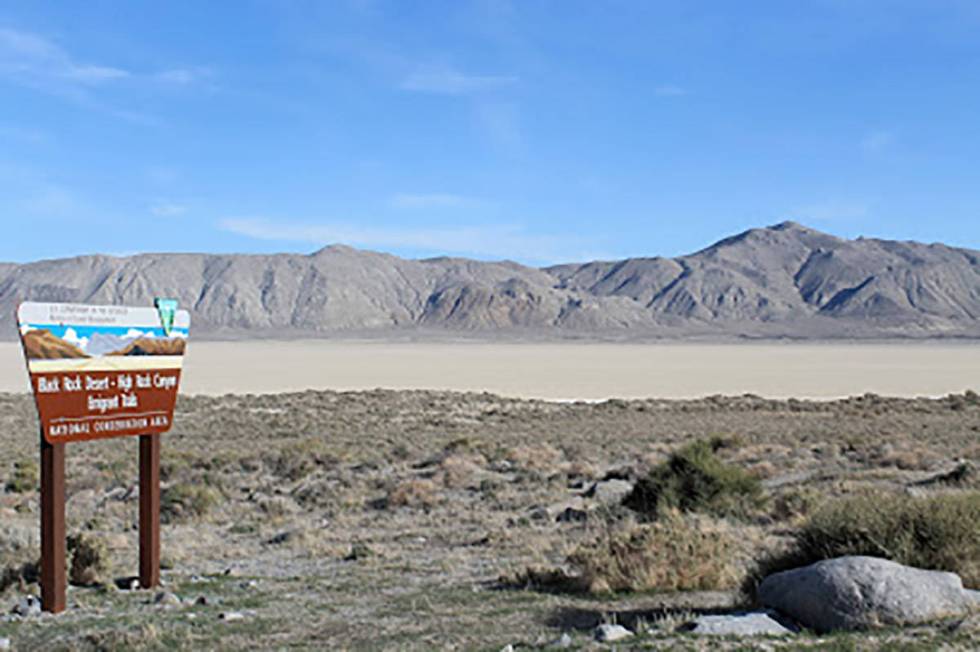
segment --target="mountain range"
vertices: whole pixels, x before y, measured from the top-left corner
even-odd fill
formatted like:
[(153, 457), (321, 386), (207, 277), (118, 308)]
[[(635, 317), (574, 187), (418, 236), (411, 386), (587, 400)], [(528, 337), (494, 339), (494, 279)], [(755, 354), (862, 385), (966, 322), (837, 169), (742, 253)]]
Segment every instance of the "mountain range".
[(635, 339), (694, 337), (779, 338), (893, 338), (980, 337), (980, 251), (942, 245), (862, 238), (846, 240), (790, 222), (737, 234), (698, 252), (674, 258), (654, 257), (566, 264), (537, 269), (512, 262), (488, 262), (448, 257), (414, 260), (334, 244), (311, 254), (242, 255), (148, 254), (125, 257), (95, 255), (22, 264), (0, 264), (0, 328), (7, 339), (15, 338), (14, 309), (21, 300), (150, 306), (155, 296), (173, 297), (192, 313), (193, 334), (198, 337), (301, 337), (440, 333), (453, 335)]

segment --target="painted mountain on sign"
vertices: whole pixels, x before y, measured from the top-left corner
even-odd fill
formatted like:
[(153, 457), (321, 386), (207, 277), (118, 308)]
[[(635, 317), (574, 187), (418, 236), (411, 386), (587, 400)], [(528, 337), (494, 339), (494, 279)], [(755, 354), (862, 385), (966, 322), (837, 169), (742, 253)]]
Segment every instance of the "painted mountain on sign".
[(616, 339), (694, 337), (887, 338), (980, 337), (980, 251), (940, 245), (870, 239), (846, 240), (790, 222), (743, 232), (690, 255), (576, 263), (534, 268), (510, 262), (486, 262), (457, 258), (415, 260), (333, 245), (312, 254), (251, 255), (151, 254), (128, 257), (91, 256), (0, 267), (0, 320), (9, 318), (19, 300), (150, 306), (155, 296), (172, 296), (191, 312), (196, 331), (211, 337), (299, 337), (375, 334), (473, 333), (481, 337), (600, 337)]
[(76, 359), (89, 357), (86, 353), (76, 346), (52, 334), (49, 330), (40, 329), (27, 332), (21, 337), (26, 357), (31, 360), (48, 359)]
[(184, 339), (176, 338), (172, 339), (158, 338), (140, 338), (128, 344), (120, 350), (109, 353), (110, 356), (132, 356), (183, 355), (185, 350), (186, 342)]

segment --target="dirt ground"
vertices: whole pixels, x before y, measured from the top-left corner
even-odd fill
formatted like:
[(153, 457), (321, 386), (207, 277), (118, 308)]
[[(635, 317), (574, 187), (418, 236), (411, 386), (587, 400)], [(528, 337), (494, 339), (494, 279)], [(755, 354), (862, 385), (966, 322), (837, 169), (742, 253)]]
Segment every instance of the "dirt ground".
[[(642, 631), (629, 645), (654, 649), (904, 649), (968, 649), (980, 646), (980, 635), (951, 624), (872, 633), (752, 640), (708, 640), (672, 631), (688, 614), (729, 610), (740, 600), (735, 591), (596, 596), (543, 592), (500, 583), (529, 567), (563, 567), (571, 551), (606, 528), (608, 508), (581, 494), (603, 477), (636, 477), (686, 442), (717, 435), (734, 442), (719, 454), (762, 478), (771, 509), (752, 521), (731, 524), (754, 555), (785, 540), (796, 517), (784, 508), (799, 496), (817, 502), (871, 488), (912, 495), (940, 491), (920, 482), (966, 461), (980, 463), (980, 404), (973, 393), (938, 399), (890, 399), (871, 395), (833, 402), (777, 401), (754, 397), (557, 403), (503, 398), (491, 394), (422, 391), (306, 392), (295, 394), (182, 397), (174, 431), (163, 438), (165, 589), (182, 599), (180, 604), (155, 604), (156, 591), (119, 590), (113, 580), (135, 574), (137, 547), (137, 441), (129, 439), (73, 444), (68, 447), (68, 532), (89, 534), (108, 547), (101, 585), (70, 588), (68, 612), (58, 616), (0, 616), (0, 638), (10, 638), (14, 650), (101, 649), (461, 649), (544, 648), (567, 632), (575, 650), (607, 647), (592, 640), (592, 629), (600, 622), (620, 622)], [(37, 558), (38, 499), (28, 468), (37, 455), (37, 426), (30, 396), (4, 393), (0, 402), (0, 569)], [(0, 595), (0, 611), (5, 612), (37, 587), (27, 578)], [(570, 506), (584, 518), (557, 519)]]

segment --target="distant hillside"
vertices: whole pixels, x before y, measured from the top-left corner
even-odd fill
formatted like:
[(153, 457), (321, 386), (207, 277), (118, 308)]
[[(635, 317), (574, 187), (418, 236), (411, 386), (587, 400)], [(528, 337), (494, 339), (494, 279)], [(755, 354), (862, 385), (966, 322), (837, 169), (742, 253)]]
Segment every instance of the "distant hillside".
[(424, 331), (459, 333), (630, 338), (710, 336), (827, 338), (944, 337), (980, 337), (980, 252), (946, 246), (870, 239), (844, 240), (790, 222), (741, 233), (694, 254), (675, 258), (643, 258), (560, 265), (539, 270), (509, 262), (484, 262), (455, 258), (415, 260), (333, 245), (310, 255), (148, 254), (125, 258), (91, 256), (0, 267), (0, 323), (10, 339), (16, 336), (12, 316), (20, 300), (149, 305), (155, 296), (173, 296), (192, 312), (195, 336), (307, 336)]

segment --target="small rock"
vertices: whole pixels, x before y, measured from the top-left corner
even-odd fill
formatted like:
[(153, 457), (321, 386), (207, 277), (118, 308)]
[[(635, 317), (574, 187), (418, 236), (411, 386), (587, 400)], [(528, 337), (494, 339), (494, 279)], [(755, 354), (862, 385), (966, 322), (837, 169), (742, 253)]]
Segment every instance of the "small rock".
[(11, 650), (12, 644), (10, 639), (5, 637), (0, 639), (0, 651), (6, 651)]
[(558, 648), (563, 649), (569, 648), (574, 644), (571, 637), (566, 631), (557, 639), (550, 643), (550, 647)]
[(622, 640), (634, 636), (633, 632), (618, 624), (602, 624), (597, 627), (595, 631), (595, 640), (601, 642), (613, 642)]
[(532, 520), (539, 521), (548, 520), (550, 516), (549, 510), (545, 507), (538, 507), (532, 508), (529, 516)]
[(861, 556), (846, 556), (771, 575), (760, 584), (759, 596), (762, 603), (821, 633), (836, 630), (857, 630), (888, 626), (914, 625), (967, 614), (975, 604), (971, 593), (964, 590), (961, 580), (957, 574), (913, 568), (880, 558)]
[(502, 648), (500, 652), (514, 652), (514, 648), (513, 644), (509, 644)]
[(253, 579), (239, 583), (239, 587), (246, 590), (254, 589), (258, 587), (258, 581)]
[(588, 514), (585, 510), (568, 507), (566, 509), (558, 514), (556, 518), (556, 522), (563, 523), (576, 523), (585, 522), (588, 518)]
[(195, 600), (195, 605), (200, 606), (207, 606), (211, 604), (211, 600), (207, 596), (201, 595)]
[(226, 612), (222, 612), (219, 616), (219, 620), (229, 622), (240, 621), (245, 619), (245, 615), (241, 612), (233, 611)]
[(366, 544), (359, 542), (352, 544), (350, 552), (344, 557), (344, 561), (355, 561), (369, 558), (374, 556), (374, 551)]
[(155, 604), (163, 606), (176, 606), (182, 604), (181, 599), (174, 593), (167, 591), (162, 591), (164, 592), (157, 593), (153, 600)]
[(626, 480), (618, 479), (612, 479), (595, 483), (584, 495), (604, 505), (617, 505), (621, 503), (624, 498), (632, 492), (634, 484)]
[(752, 612), (723, 615), (709, 615), (701, 616), (685, 626), (684, 630), (694, 634), (709, 635), (731, 635), (746, 636), (769, 635), (782, 635), (793, 634), (792, 630), (786, 627), (776, 620), (774, 612)]
[(21, 599), (18, 603), (12, 610), (12, 613), (24, 617), (40, 615), (42, 608), (40, 599), (33, 595), (29, 595)]
[(133, 577), (123, 577), (114, 579), (114, 584), (118, 589), (126, 591), (135, 591), (140, 589), (140, 583), (139, 578)]

